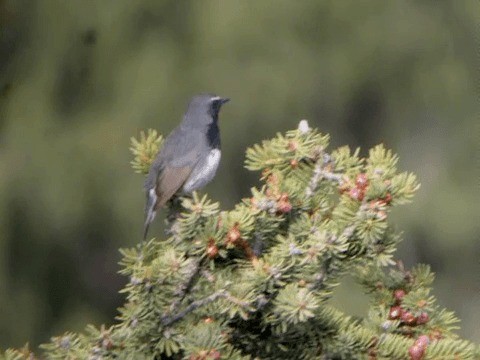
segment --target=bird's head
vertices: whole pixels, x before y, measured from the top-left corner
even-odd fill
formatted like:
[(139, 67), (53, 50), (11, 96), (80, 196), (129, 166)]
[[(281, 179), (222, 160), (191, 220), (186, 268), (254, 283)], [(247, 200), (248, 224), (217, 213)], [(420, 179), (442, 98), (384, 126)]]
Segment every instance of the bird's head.
[(192, 98), (188, 106), (187, 111), (185, 115), (185, 122), (192, 124), (200, 124), (198, 123), (208, 124), (217, 121), (219, 112), (222, 105), (229, 101), (229, 98), (225, 98), (212, 94), (200, 94), (202, 95), (197, 95)]

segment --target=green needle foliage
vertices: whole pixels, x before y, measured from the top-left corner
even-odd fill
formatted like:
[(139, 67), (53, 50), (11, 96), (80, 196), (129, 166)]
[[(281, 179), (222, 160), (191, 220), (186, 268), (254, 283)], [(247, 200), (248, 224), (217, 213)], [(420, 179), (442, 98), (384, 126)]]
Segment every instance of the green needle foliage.
[(134, 137), (131, 138), (131, 145), (130, 150), (134, 156), (134, 158), (131, 162), (132, 167), (136, 173), (140, 173), (147, 174), (149, 170), (150, 166), (154, 159), (159, 149), (163, 143), (163, 139), (162, 135), (157, 135), (157, 130), (149, 129), (146, 134), (142, 131), (140, 134), (140, 139), (138, 140)]
[[(409, 202), (419, 186), (414, 174), (397, 172), (398, 157), (381, 144), (370, 150), (368, 158), (360, 158), (358, 149), (352, 152), (347, 146), (328, 152), (329, 137), (309, 128), (303, 120), (297, 129), (247, 149), (246, 168), (261, 172), (262, 187), (251, 189), (252, 197), (242, 200), (232, 211), (221, 211), (219, 205), (196, 193), (190, 198), (182, 198), (182, 206), (170, 220), (167, 237), (154, 238), (122, 252), (121, 273), (130, 279), (124, 289), (127, 303), (120, 309), (117, 323), (110, 327), (88, 326), (83, 334), (65, 333), (42, 346), (44, 359), (188, 359), (192, 360), (225, 359), (479, 359), (479, 347), (456, 337), (457, 321), (454, 315), (438, 306), (429, 291), (434, 277), (428, 266), (421, 265), (407, 271), (393, 256), (400, 237), (387, 222), (391, 208)], [(326, 303), (346, 273), (354, 275), (371, 299), (369, 311), (363, 319), (353, 318)], [(132, 139), (133, 169), (145, 174), (162, 141), (155, 131), (150, 130), (138, 140)], [(6, 350), (4, 359), (37, 358), (27, 347), (19, 350)]]

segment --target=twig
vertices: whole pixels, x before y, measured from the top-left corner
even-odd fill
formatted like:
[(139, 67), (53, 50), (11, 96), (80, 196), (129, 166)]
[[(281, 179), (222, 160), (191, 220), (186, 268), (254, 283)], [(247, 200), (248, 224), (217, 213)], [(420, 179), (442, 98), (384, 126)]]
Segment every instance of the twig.
[(344, 180), (342, 180), (342, 175), (326, 171), (322, 169), (321, 174), (322, 177), (328, 180), (334, 181), (340, 183)]
[(177, 293), (177, 298), (172, 304), (170, 308), (171, 312), (175, 312), (179, 307), (184, 298), (194, 285), (196, 280), (198, 279), (198, 275), (200, 274), (202, 259), (198, 259), (197, 261), (192, 264), (192, 268), (190, 272), (190, 276), (187, 278), (186, 282), (181, 284)]
[(321, 177), (322, 169), (323, 164), (320, 162), (318, 162), (315, 167), (314, 169), (312, 178), (310, 180), (309, 184), (306, 189), (306, 194), (308, 197), (312, 196), (317, 187)]
[(248, 242), (242, 238), (240, 238), (236, 243), (237, 247), (240, 247), (244, 252), (246, 256), (249, 261), (252, 261), (257, 259), (257, 257), (255, 253), (252, 249), (252, 248)]
[(306, 196), (311, 197), (317, 188), (319, 183), (322, 178), (342, 184), (342, 175), (333, 173), (324, 169), (324, 166), (331, 162), (330, 156), (328, 154), (324, 154), (324, 156), (321, 156), (321, 161), (319, 160), (314, 168), (313, 175), (310, 180), (309, 184), (306, 189)]
[(189, 305), (182, 311), (174, 315), (167, 317), (163, 317), (161, 320), (163, 326), (169, 326), (176, 322), (181, 320), (187, 315), (193, 311), (201, 307), (209, 304), (215, 301), (220, 298), (224, 298), (238, 306), (245, 308), (250, 311), (254, 311), (254, 309), (250, 307), (249, 303), (240, 300), (232, 296), (227, 290), (221, 290), (203, 299), (194, 301)]
[[(332, 263), (333, 265), (332, 257), (327, 257), (324, 261), (322, 268), (315, 276), (315, 281), (308, 287), (311, 289), (320, 289), (323, 285), (325, 281), (330, 274), (332, 270), (331, 269)], [(340, 238), (346, 238), (348, 241), (352, 237), (358, 225), (358, 222), (356, 222), (350, 226), (346, 227), (339, 236), (332, 235), (330, 242), (334, 243)]]

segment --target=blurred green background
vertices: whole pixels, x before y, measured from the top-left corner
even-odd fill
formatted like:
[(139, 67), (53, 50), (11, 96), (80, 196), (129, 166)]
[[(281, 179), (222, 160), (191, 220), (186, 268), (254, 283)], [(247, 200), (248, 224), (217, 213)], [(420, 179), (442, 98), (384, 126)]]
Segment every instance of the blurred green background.
[[(243, 169), (245, 148), (280, 131), (295, 128), (302, 117), (332, 136), (333, 147), (345, 144), (365, 150), (381, 141), (400, 155), (400, 168), (417, 173), (422, 186), (413, 204), (397, 209), (392, 220), (405, 236), (398, 255), (408, 265), (423, 262), (431, 264), (437, 274), (434, 290), (440, 304), (454, 310), (462, 320), (461, 336), (473, 340), (480, 340), (480, 244), (478, 150), (480, 140), (475, 80), (479, 1), (277, 1), (39, 0), (0, 0), (0, 347), (20, 346), (29, 341), (33, 346), (67, 330), (81, 331), (87, 323), (111, 323), (124, 298), (117, 292), (127, 280), (118, 275), (119, 248), (132, 246), (141, 240), (144, 199), (142, 178), (130, 169), (129, 138), (150, 127), (167, 134), (179, 121), (190, 96), (199, 92), (213, 92), (233, 98), (220, 115), (224, 157), (216, 179), (205, 190), (227, 210), (247, 194), (259, 175)], [(337, 294), (341, 307), (358, 314), (357, 300), (346, 287)], [(151, 233), (160, 233), (161, 221), (157, 221)]]

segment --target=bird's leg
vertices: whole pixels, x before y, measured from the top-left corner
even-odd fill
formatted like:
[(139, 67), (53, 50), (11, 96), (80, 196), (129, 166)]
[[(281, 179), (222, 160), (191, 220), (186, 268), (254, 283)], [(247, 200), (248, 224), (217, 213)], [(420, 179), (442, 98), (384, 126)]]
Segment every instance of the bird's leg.
[(174, 235), (176, 231), (175, 227), (178, 223), (177, 221), (180, 216), (182, 209), (183, 211), (182, 202), (182, 197), (174, 195), (167, 203), (168, 212), (165, 221), (166, 225), (165, 232), (166, 235)]

